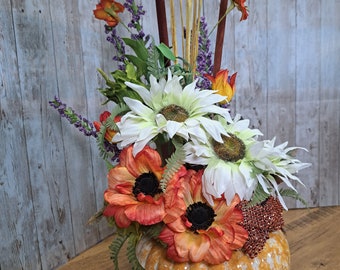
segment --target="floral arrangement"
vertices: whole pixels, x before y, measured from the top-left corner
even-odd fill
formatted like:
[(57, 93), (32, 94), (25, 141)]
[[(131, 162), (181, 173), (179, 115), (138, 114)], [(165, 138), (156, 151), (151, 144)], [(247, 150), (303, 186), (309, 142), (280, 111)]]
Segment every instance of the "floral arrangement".
[[(185, 10), (187, 21), (182, 14), (183, 25), (178, 28), (174, 14), (174, 3), (170, 0), (172, 45), (161, 36), (167, 30), (162, 1), (156, 1), (160, 27), (160, 43), (156, 44), (154, 37), (145, 34), (140, 22), (145, 12), (142, 6), (131, 0), (120, 3), (113, 0), (100, 0), (94, 11), (94, 17), (104, 21), (108, 41), (117, 49), (113, 59), (119, 67), (108, 75), (99, 69), (106, 82), (106, 87), (99, 90), (113, 106), (112, 112), (104, 111), (98, 120), (92, 123), (78, 114), (56, 97), (50, 104), (86, 135), (96, 138), (101, 157), (108, 163), (108, 187), (104, 193), (104, 207), (92, 219), (104, 216), (115, 229), (117, 236), (110, 247), (116, 269), (118, 269), (118, 255), (123, 244), (127, 242), (127, 255), (135, 270), (141, 268), (135, 254), (136, 245), (143, 235), (148, 235), (161, 243), (167, 251), (167, 257), (176, 262), (205, 262), (209, 264), (218, 264), (230, 259), (234, 250), (240, 249), (253, 259), (261, 251), (270, 232), (281, 229), (283, 225), (282, 211), (287, 208), (282, 197), (288, 196), (301, 200), (291, 181), (303, 184), (295, 173), (310, 165), (295, 158), (293, 154), (298, 147), (287, 147), (287, 143), (275, 146), (275, 140), (260, 140), (261, 130), (249, 128), (250, 121), (230, 112), (229, 105), (235, 93), (236, 73), (229, 75), (228, 69), (220, 69), (219, 64), (213, 64), (212, 56), (220, 57), (221, 47), (216, 45), (215, 55), (210, 50), (211, 43), (205, 18), (200, 16), (202, 1), (186, 1)], [(223, 20), (236, 7), (241, 13), (241, 20), (247, 19), (248, 11), (244, 0), (235, 0), (220, 13), (220, 19), (216, 23), (218, 34), (224, 31)], [(176, 35), (177, 28), (181, 29), (182, 56), (178, 55), (178, 45)], [(122, 38), (117, 33), (117, 27), (125, 27), (132, 36)], [(119, 18), (122, 12), (130, 12), (131, 20), (127, 25)]]

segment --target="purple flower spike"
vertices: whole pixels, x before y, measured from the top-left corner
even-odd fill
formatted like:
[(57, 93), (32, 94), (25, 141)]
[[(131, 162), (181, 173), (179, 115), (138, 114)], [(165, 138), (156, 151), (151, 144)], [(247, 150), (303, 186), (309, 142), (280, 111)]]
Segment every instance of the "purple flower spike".
[(197, 60), (197, 69), (199, 80), (197, 84), (200, 88), (202, 88), (207, 89), (211, 87), (211, 83), (208, 79), (204, 77), (204, 74), (212, 74), (213, 69), (212, 58), (212, 53), (210, 49), (211, 43), (210, 39), (208, 37), (207, 23), (206, 22), (205, 17), (201, 17), (200, 26), (199, 46)]
[(145, 36), (144, 32), (142, 31), (142, 27), (140, 23), (141, 17), (145, 14), (145, 10), (143, 10), (143, 6), (141, 5), (137, 5), (135, 1), (133, 0), (126, 0), (125, 4), (124, 2), (124, 7), (131, 13), (132, 17), (131, 21), (128, 23), (128, 27), (132, 29), (136, 29), (138, 33), (136, 34), (131, 34), (131, 38), (134, 39), (139, 39), (143, 40)]
[(61, 117), (65, 117), (69, 122), (71, 124), (72, 124), (80, 131), (86, 136), (92, 136), (96, 138), (97, 136), (96, 130), (94, 128), (93, 124), (88, 120), (80, 115), (74, 112), (74, 110), (63, 103), (62, 102), (58, 97), (55, 97), (54, 100), (50, 101), (49, 102), (50, 105), (58, 111), (61, 116)]

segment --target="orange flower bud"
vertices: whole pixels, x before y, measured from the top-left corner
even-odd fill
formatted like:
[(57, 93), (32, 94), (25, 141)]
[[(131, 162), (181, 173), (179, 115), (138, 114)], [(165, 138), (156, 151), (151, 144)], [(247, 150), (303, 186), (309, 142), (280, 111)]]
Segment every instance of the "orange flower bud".
[(93, 9), (94, 16), (98, 19), (106, 21), (107, 25), (111, 27), (112, 27), (116, 26), (119, 22), (119, 18), (117, 14), (124, 11), (124, 6), (121, 4), (112, 0), (100, 0), (100, 3), (96, 5), (96, 9), (94, 11)]
[(230, 77), (228, 76), (228, 72), (230, 72), (226, 69), (224, 70), (220, 70), (216, 75), (216, 77), (206, 74), (205, 77), (209, 79), (212, 83), (212, 88), (213, 90), (217, 90), (217, 93), (221, 95), (226, 97), (226, 99), (219, 103), (224, 104), (230, 102), (233, 97), (235, 93), (235, 82), (237, 73), (235, 73)]
[(247, 5), (246, 7), (245, 4), (246, 0), (235, 0), (233, 1), (238, 10), (241, 11), (242, 15), (241, 16), (240, 21), (245, 20), (247, 19), (248, 15)]

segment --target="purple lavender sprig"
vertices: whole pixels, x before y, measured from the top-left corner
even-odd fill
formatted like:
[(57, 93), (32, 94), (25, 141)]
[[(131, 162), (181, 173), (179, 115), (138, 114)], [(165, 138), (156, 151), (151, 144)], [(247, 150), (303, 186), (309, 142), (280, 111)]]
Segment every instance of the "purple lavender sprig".
[(116, 28), (109, 28), (111, 29), (106, 29), (106, 33), (109, 34), (106, 39), (112, 44), (113, 44), (116, 50), (116, 54), (112, 59), (121, 64), (118, 64), (118, 69), (123, 70), (125, 70), (125, 46), (123, 41), (121, 37), (117, 35), (117, 33)]
[(124, 7), (130, 12), (132, 16), (131, 20), (128, 24), (128, 27), (132, 29), (136, 29), (137, 30), (137, 34), (131, 34), (131, 38), (134, 39), (138, 39), (143, 40), (144, 36), (145, 38), (145, 33), (143, 32), (142, 27), (140, 23), (141, 17), (145, 14), (145, 10), (144, 10), (142, 5), (137, 5), (135, 1), (133, 0), (126, 0), (124, 4)]
[(205, 18), (206, 17), (201, 17), (200, 24), (199, 46), (198, 50), (197, 61), (197, 66), (196, 71), (198, 72), (199, 76), (199, 80), (197, 84), (200, 87), (206, 89), (210, 88), (211, 84), (211, 83), (208, 79), (204, 77), (204, 74), (212, 74), (213, 69), (212, 58), (212, 51), (210, 50), (211, 42), (208, 36), (207, 24)]
[(57, 110), (61, 116), (62, 117), (64, 117), (80, 131), (86, 136), (92, 136), (96, 138), (97, 134), (95, 129), (92, 123), (88, 120), (75, 112), (71, 107), (67, 107), (67, 105), (63, 103), (62, 102), (59, 98), (55, 96), (54, 100), (50, 101), (49, 100), (49, 104)]
[(104, 143), (104, 145), (106, 152), (111, 153), (113, 153), (113, 155), (112, 155), (110, 160), (113, 162), (119, 162), (119, 156), (121, 152), (121, 151), (117, 146), (116, 144), (113, 144), (105, 140)]

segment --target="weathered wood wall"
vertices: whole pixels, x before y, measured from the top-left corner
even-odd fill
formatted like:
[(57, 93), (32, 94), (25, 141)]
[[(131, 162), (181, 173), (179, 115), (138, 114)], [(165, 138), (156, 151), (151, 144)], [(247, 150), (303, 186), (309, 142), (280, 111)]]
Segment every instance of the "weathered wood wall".
[[(111, 60), (112, 54), (110, 44), (106, 42), (102, 23), (93, 18), (92, 11), (98, 0), (75, 1), (61, 0), (0, 0), (0, 226), (0, 270), (54, 269), (87, 248), (95, 244), (109, 234), (110, 230), (104, 222), (97, 225), (86, 225), (88, 218), (102, 206), (102, 194), (106, 186), (106, 167), (98, 157), (95, 141), (87, 138), (71, 127), (47, 104), (56, 94), (89, 120), (95, 120), (104, 108), (98, 106), (103, 100), (96, 89), (104, 83), (96, 71), (99, 66), (108, 72), (115, 67)], [(239, 22), (240, 13), (235, 11), (228, 17), (222, 67), (238, 73), (236, 97), (233, 101), (232, 110), (240, 113), (252, 120), (253, 125), (261, 129), (267, 139), (277, 135), (277, 142), (289, 141), (289, 145), (299, 145), (307, 148), (310, 153), (299, 153), (298, 157), (314, 165), (300, 174), (307, 187), (298, 189), (311, 206), (339, 205), (340, 201), (340, 137), (340, 31), (340, 0), (276, 0), (248, 0), (250, 15), (247, 21)], [(143, 21), (146, 31), (157, 34), (154, 1), (142, 1), (149, 14)], [(218, 1), (205, 1), (204, 13), (208, 16), (210, 27), (216, 22)], [(291, 200), (289, 207), (301, 207)]]

